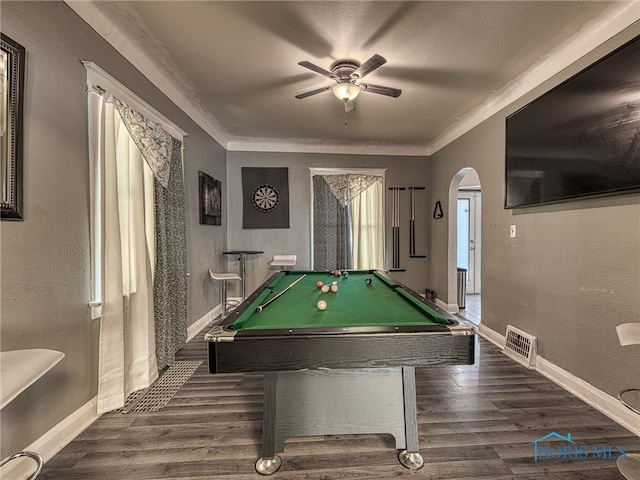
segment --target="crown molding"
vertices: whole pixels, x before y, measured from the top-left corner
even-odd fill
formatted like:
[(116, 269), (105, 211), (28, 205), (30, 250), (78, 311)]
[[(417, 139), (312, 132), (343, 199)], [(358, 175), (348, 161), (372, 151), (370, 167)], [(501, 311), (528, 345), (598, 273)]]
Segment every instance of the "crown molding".
[(290, 140), (263, 138), (254, 139), (244, 138), (235, 138), (228, 141), (227, 151), (248, 151), (294, 153), (314, 153), (337, 154), (368, 155), (426, 156), (429, 154), (424, 145), (407, 145), (378, 143), (332, 142), (317, 140)]
[(542, 58), (527, 70), (499, 90), (493, 93), (480, 105), (452, 124), (427, 145), (409, 145), (366, 143), (344, 143), (307, 140), (256, 138), (243, 138), (230, 135), (211, 114), (205, 112), (197, 102), (186, 94), (183, 86), (168, 78), (153, 62), (143, 50), (131, 44), (121, 30), (89, 0), (64, 0), (66, 4), (130, 62), (147, 78), (206, 132), (228, 151), (254, 151), (296, 153), (315, 153), (430, 156), (563, 70), (600, 45), (640, 20), (640, 2), (636, 0), (616, 2), (600, 16), (583, 26), (581, 30), (559, 47)]

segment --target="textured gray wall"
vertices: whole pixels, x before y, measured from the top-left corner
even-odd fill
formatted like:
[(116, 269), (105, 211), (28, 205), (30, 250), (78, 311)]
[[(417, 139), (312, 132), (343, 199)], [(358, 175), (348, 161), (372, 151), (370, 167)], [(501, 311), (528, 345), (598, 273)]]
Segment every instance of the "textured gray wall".
[[(260, 250), (265, 251), (263, 255), (250, 258), (247, 264), (247, 291), (253, 290), (274, 271), (268, 268), (273, 254), (296, 254), (298, 258), (296, 269), (311, 269), (310, 167), (325, 168), (386, 168), (386, 187), (396, 184), (404, 186), (427, 186), (429, 182), (429, 169), (426, 157), (276, 153), (252, 152), (228, 152), (228, 185), (227, 194), (228, 216), (228, 248)], [(242, 229), (242, 202), (241, 167), (289, 167), (290, 209), (290, 229), (268, 229), (248, 230)], [(408, 193), (404, 192), (401, 202), (401, 267), (406, 268), (406, 272), (393, 273), (396, 279), (422, 293), (428, 284), (428, 259), (408, 258), (408, 230), (409, 212)], [(427, 191), (417, 192), (416, 253), (427, 253), (429, 233), (428, 229), (430, 213), (426, 204)], [(385, 197), (386, 203), (386, 267), (391, 266), (391, 211), (390, 194), (387, 189)], [(237, 269), (237, 265), (230, 262), (229, 269)]]
[(22, 449), (96, 395), (97, 322), (90, 320), (88, 305), (90, 298), (89, 229), (89, 180), (86, 72), (80, 60), (94, 61), (187, 132), (184, 170), (187, 208), (187, 238), (189, 249), (189, 325), (207, 312), (218, 302), (210, 283), (204, 282), (207, 265), (220, 267), (219, 253), (224, 247), (224, 227), (198, 226), (198, 169), (221, 179), (225, 177), (225, 151), (173, 104), (62, 2), (12, 2), (2, 1), (2, 32), (26, 47), (25, 121), (24, 128), (24, 222), (4, 222), (0, 225), (1, 261), (0, 291), (1, 349), (48, 348), (65, 352), (66, 358), (51, 371), (2, 410), (1, 447), (4, 456)]
[[(448, 207), (448, 188), (454, 175), (464, 167), (472, 167), (478, 172), (482, 187), (482, 323), (503, 336), (509, 323), (539, 337), (539, 355), (614, 397), (620, 389), (636, 385), (639, 381), (640, 350), (636, 347), (621, 348), (614, 327), (620, 323), (640, 320), (640, 194), (580, 200), (550, 206), (504, 210), (504, 133), (506, 116), (640, 33), (640, 25), (635, 25), (538, 88), (438, 152), (431, 157), (432, 201), (441, 198), (445, 213)], [(448, 238), (445, 219), (432, 222), (432, 253), (431, 275), (439, 294), (447, 292), (450, 277), (446, 263)], [(510, 224), (517, 224), (517, 238), (509, 238)]]
[(223, 204), (222, 215), (222, 225), (218, 226), (199, 224), (199, 182), (198, 171), (202, 171), (222, 182), (222, 194), (224, 199), (226, 170), (226, 150), (199, 129), (200, 135), (190, 134), (185, 141), (186, 148), (184, 157), (185, 197), (187, 221), (187, 248), (189, 277), (188, 282), (188, 325), (192, 324), (218, 304), (220, 296), (219, 290), (220, 285), (211, 281), (207, 270), (221, 271), (224, 267), (221, 252), (225, 250), (227, 212)]

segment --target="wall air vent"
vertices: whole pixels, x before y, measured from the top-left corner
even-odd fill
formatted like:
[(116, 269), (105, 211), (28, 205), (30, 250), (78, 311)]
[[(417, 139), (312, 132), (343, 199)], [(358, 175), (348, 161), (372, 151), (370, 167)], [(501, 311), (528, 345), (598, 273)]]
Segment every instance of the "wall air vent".
[(504, 351), (505, 354), (530, 369), (535, 369), (535, 363), (537, 338), (515, 327), (508, 325), (507, 327), (506, 340)]

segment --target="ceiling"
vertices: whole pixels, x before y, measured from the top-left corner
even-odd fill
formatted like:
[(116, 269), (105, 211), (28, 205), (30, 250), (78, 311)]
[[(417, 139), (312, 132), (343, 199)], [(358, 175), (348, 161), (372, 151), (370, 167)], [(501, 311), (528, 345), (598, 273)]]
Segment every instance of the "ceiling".
[[(370, 153), (428, 155), (586, 53), (640, 15), (637, 3), (586, 1), (317, 1), (272, 2), (225, 1), (66, 1), (69, 5), (167, 95), (228, 150)], [(337, 60), (346, 59), (362, 63), (376, 53), (388, 62), (369, 74), (364, 81), (403, 90), (398, 99), (364, 91), (355, 99), (356, 110), (348, 113), (330, 90), (304, 99), (294, 98), (297, 94), (332, 85), (334, 81), (297, 64), (306, 60), (328, 71)]]

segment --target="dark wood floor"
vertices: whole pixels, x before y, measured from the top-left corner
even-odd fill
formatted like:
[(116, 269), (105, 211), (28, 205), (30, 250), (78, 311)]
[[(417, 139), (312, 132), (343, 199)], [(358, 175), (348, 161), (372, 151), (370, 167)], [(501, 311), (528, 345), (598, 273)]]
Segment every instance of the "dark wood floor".
[[(640, 439), (545, 378), (517, 364), (484, 339), (478, 339), (476, 365), (416, 369), (420, 447), (426, 463), (422, 471), (410, 472), (398, 463), (392, 438), (384, 435), (314, 437), (287, 440), (281, 469), (273, 479), (388, 479), (392, 478), (467, 479), (592, 479), (623, 480), (613, 459), (544, 459), (534, 462), (532, 442), (553, 431), (565, 436), (568, 432), (579, 445), (626, 446), (628, 452), (640, 452)], [(254, 471), (254, 462), (260, 454), (263, 376), (259, 374), (208, 375), (206, 361), (162, 411), (151, 413), (105, 414), (45, 465), (41, 479), (106, 479), (110, 480), (173, 479), (221, 479), (238, 480), (263, 478)], [(206, 343), (198, 336), (179, 353), (179, 360), (205, 360)]]

